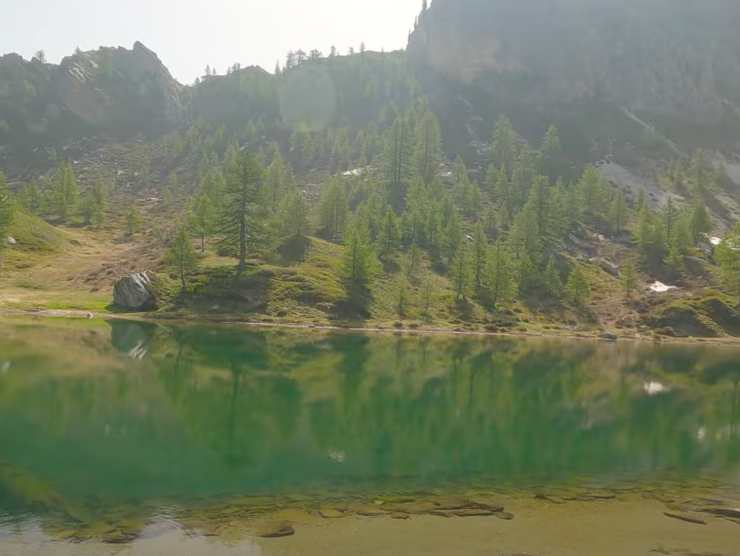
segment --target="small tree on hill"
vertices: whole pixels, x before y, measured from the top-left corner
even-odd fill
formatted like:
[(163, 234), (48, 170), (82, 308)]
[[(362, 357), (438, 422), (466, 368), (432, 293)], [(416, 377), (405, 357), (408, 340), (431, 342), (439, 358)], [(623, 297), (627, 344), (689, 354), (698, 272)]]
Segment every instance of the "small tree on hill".
[(7, 236), (9, 229), (14, 217), (14, 201), (8, 187), (3, 173), (0, 171), (0, 253), (5, 249), (7, 242)]
[(583, 307), (589, 300), (591, 293), (590, 285), (579, 265), (574, 268), (570, 274), (566, 286), (566, 292), (570, 301), (579, 307)]
[(126, 216), (126, 229), (128, 237), (132, 237), (141, 230), (141, 216), (139, 211), (137, 207), (132, 204), (128, 210)]
[(466, 301), (473, 281), (471, 270), (470, 257), (467, 246), (463, 243), (453, 257), (450, 267), (450, 277), (452, 281), (457, 301)]
[(369, 289), (375, 272), (375, 254), (365, 231), (361, 229), (356, 229), (351, 232), (347, 238), (345, 252), (342, 265), (342, 275), (347, 289), (352, 295)]
[(186, 291), (188, 277), (197, 269), (198, 263), (198, 257), (192, 245), (188, 228), (182, 224), (178, 229), (173, 241), (166, 255), (165, 262), (176, 270), (180, 279), (182, 289)]
[(189, 220), (193, 231), (200, 240), (200, 246), (201, 254), (205, 254), (207, 238), (214, 232), (216, 221), (216, 210), (210, 198), (206, 194), (201, 194), (196, 198), (190, 211)]
[(628, 261), (623, 266), (620, 278), (621, 285), (626, 297), (631, 298), (637, 286), (637, 280), (635, 266), (632, 261)]

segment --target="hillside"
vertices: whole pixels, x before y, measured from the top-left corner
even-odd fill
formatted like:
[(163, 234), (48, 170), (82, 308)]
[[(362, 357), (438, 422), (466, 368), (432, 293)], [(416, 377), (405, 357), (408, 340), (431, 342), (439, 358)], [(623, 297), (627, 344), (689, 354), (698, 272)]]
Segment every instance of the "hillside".
[(727, 2), (667, 4), (666, 0), (620, 3), (610, 0), (558, 0), (553, 3), (467, 0), (437, 0), (420, 14), (406, 52), (335, 55), (291, 53), (285, 68), (273, 74), (256, 67), (233, 67), (224, 75), (207, 75), (189, 87), (176, 82), (154, 53), (142, 46), (75, 53), (57, 66), (12, 55), (0, 57), (0, 167), (8, 176), (16, 214), (0, 275), (0, 307), (20, 310), (47, 308), (110, 311), (112, 284), (131, 272), (150, 271), (161, 276), (157, 316), (295, 324), (524, 333), (733, 338), (740, 334), (739, 296), (740, 142), (740, 61), (733, 24), (740, 11)]

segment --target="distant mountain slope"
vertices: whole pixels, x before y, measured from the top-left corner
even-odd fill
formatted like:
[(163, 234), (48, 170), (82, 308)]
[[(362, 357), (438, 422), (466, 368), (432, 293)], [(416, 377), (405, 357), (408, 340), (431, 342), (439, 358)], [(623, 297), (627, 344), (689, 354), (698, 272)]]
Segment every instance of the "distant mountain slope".
[(438, 98), (442, 80), (467, 87), (466, 97), (482, 115), (498, 110), (521, 114), (522, 127), (542, 127), (545, 119), (577, 120), (586, 111), (589, 121), (580, 124), (583, 144), (611, 135), (618, 141), (637, 137), (651, 126), (681, 145), (698, 146), (709, 144), (732, 146), (740, 139), (740, 36), (737, 31), (740, 20), (740, 3), (730, 0), (711, 0), (700, 2), (677, 0), (437, 0), (421, 15), (407, 51), (412, 64), (426, 76), (425, 87)]
[(101, 48), (96, 51), (78, 52), (62, 61), (60, 65), (45, 64), (38, 60), (26, 61), (16, 54), (10, 54), (0, 58), (0, 145), (29, 146), (59, 143), (89, 134), (104, 133), (117, 137), (141, 134), (152, 135), (164, 132), (182, 123), (185, 115), (181, 85), (177, 83), (154, 53), (137, 41), (132, 50), (121, 48)]

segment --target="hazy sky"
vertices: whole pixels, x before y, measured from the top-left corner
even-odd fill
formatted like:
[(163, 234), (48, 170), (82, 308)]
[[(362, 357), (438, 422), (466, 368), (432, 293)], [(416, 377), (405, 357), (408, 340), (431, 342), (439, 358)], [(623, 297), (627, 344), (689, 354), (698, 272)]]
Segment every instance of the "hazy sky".
[(78, 46), (84, 50), (95, 49), (102, 45), (131, 47), (137, 39), (156, 52), (177, 79), (184, 83), (191, 83), (209, 64), (223, 74), (227, 67), (237, 62), (243, 66), (260, 65), (272, 72), (277, 59), (283, 60), (288, 50), (317, 48), (326, 53), (332, 44), (344, 52), (351, 46), (358, 48), (363, 40), (371, 50), (393, 50), (405, 46), (408, 33), (421, 6), (421, 0), (70, 0), (0, 0), (0, 12), (3, 16), (0, 32), (0, 53), (17, 52), (26, 58), (43, 48), (49, 61), (56, 63)]

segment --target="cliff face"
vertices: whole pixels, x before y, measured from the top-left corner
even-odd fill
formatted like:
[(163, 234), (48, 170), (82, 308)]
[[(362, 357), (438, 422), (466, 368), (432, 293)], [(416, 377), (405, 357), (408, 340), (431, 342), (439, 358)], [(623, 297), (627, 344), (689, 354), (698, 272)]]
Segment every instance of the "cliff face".
[(423, 15), (409, 42), (408, 54), (416, 67), (455, 82), (482, 87), (492, 94), (516, 96), (518, 101), (536, 108), (578, 102), (597, 102), (609, 103), (632, 112), (663, 117), (692, 125), (717, 126), (730, 113), (740, 113), (740, 3), (732, 0), (493, 0), (436, 0)]
[(102, 48), (96, 51), (78, 53), (63, 60), (59, 66), (37, 61), (26, 61), (14, 53), (0, 58), (0, 144), (48, 144), (87, 134), (103, 133), (119, 136), (160, 133), (177, 125), (183, 120), (185, 112), (181, 96), (181, 87), (153, 52), (137, 42), (131, 50), (120, 48)]

